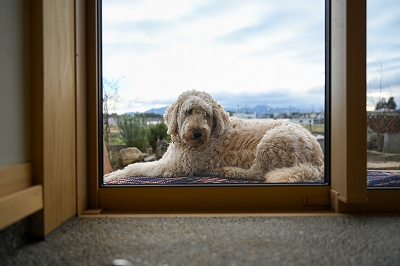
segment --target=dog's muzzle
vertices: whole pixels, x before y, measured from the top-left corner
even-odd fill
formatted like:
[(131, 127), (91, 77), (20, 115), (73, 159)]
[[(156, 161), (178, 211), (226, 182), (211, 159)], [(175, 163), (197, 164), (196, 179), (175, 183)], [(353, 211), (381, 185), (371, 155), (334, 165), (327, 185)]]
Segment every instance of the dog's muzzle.
[(200, 139), (202, 136), (202, 131), (199, 129), (195, 129), (192, 131), (192, 135), (194, 139)]

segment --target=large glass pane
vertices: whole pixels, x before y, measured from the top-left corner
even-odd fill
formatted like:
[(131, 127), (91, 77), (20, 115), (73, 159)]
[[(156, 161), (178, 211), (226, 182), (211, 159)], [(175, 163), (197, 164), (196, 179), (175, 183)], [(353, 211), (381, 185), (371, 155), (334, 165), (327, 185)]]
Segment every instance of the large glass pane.
[(378, 0), (367, 0), (367, 123), (368, 127), (367, 132), (367, 149), (368, 186), (400, 186), (400, 179), (398, 171), (400, 170), (400, 113), (399, 109), (400, 97), (400, 2), (395, 0), (380, 1)]
[[(233, 117), (238, 117), (247, 121), (269, 122), (279, 120), (290, 121), (304, 128), (314, 136), (319, 147), (324, 149), (325, 117), (325, 1), (306, 0), (260, 1), (129, 1), (102, 0), (102, 71), (103, 76), (102, 97), (104, 130), (103, 135), (105, 149), (104, 174), (136, 162), (159, 160), (173, 140), (167, 133), (167, 127), (163, 115), (182, 93), (188, 90), (206, 91)], [(193, 172), (198, 178), (174, 181), (170, 179), (156, 180), (144, 176), (134, 179), (126, 179), (111, 184), (163, 184), (172, 182), (223, 183), (265, 183), (259, 180), (220, 179), (212, 169), (203, 173)], [(246, 157), (245, 152), (230, 154), (230, 161), (245, 161), (238, 164), (247, 170), (253, 162)], [(313, 178), (313, 183), (323, 183), (323, 175), (317, 180)], [(203, 156), (200, 152), (193, 160), (193, 164)], [(210, 119), (210, 133), (216, 125)], [(317, 171), (322, 167), (312, 167), (311, 172)], [(282, 159), (283, 165), (288, 161), (293, 159)], [(257, 135), (253, 128), (250, 135)], [(302, 161), (303, 154), (296, 158)], [(294, 163), (301, 168), (303, 163)], [(291, 156), (296, 153), (288, 150)], [(322, 154), (313, 157), (323, 158)], [(196, 138), (195, 133), (190, 138)]]

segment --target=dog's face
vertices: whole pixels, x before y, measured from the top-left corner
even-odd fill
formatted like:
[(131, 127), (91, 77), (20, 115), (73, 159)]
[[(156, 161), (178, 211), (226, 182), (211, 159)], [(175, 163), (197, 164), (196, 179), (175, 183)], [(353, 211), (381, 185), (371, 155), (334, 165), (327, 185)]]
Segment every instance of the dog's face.
[(209, 94), (193, 90), (182, 93), (177, 100), (166, 112), (164, 116), (166, 123), (168, 126), (168, 134), (170, 134), (173, 142), (183, 142), (192, 147), (200, 147), (206, 144), (211, 136), (212, 135), (218, 136), (222, 134), (229, 122), (229, 115), (223, 110), (222, 106), (215, 101)]
[(213, 124), (213, 114), (211, 106), (206, 102), (200, 98), (196, 96), (191, 96), (183, 102), (180, 108), (181, 110), (178, 115), (178, 121), (179, 134), (182, 141), (191, 146), (196, 147), (202, 146), (204, 144), (208, 141), (212, 130)]

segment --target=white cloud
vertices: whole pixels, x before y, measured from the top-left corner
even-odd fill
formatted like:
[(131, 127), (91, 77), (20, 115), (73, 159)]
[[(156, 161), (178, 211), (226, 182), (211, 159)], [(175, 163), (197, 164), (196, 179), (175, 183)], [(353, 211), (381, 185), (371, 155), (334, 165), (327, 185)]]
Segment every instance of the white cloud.
[(374, 110), (375, 103), (382, 97), (388, 98), (393, 96), (398, 102), (400, 99), (400, 20), (400, 3), (396, 0), (387, 0), (384, 5), (382, 1), (372, 0), (367, 1), (367, 87), (367, 110)]
[[(324, 1), (309, 0), (305, 2), (295, 0), (273, 1), (248, 0), (170, 1), (145, 1), (103, 0), (103, 73), (106, 78), (126, 77), (121, 83), (120, 91), (125, 100), (120, 104), (121, 112), (130, 111), (144, 111), (153, 107), (159, 107), (173, 101), (183, 91), (190, 89), (204, 90), (216, 95), (227, 93), (258, 95), (284, 90), (298, 96), (307, 104), (306, 99), (313, 98), (310, 89), (324, 86)], [(400, 68), (399, 61), (389, 61), (394, 56), (400, 59), (400, 49), (390, 52), (400, 44), (397, 33), (388, 35), (386, 43), (379, 42), (373, 37), (368, 47), (389, 47), (383, 55), (377, 50), (370, 50), (368, 56), (368, 81), (375, 78), (376, 62), (383, 60), (384, 68), (395, 74)], [(391, 20), (386, 17), (382, 20), (379, 16), (370, 23), (379, 26), (392, 24), (399, 20), (396, 16)], [(371, 34), (383, 34), (378, 30), (373, 30)], [(384, 5), (377, 5), (375, 9), (383, 8)], [(323, 102), (320, 98), (315, 95), (315, 99)], [(394, 11), (386, 10), (387, 14)], [(400, 83), (394, 80), (393, 84)]]
[(148, 1), (144, 0), (140, 1), (114, 0), (102, 0), (102, 9), (103, 21), (124, 22), (147, 20), (170, 20), (180, 16), (190, 11), (191, 7), (190, 1), (173, 0), (163, 1)]

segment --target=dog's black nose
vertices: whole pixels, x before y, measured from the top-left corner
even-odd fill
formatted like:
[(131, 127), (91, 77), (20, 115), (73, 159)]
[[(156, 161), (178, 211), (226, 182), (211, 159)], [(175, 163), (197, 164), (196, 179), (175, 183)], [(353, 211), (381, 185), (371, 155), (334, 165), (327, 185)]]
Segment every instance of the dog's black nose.
[(199, 129), (194, 129), (192, 132), (193, 137), (196, 139), (197, 139), (201, 138), (202, 134), (202, 131)]

